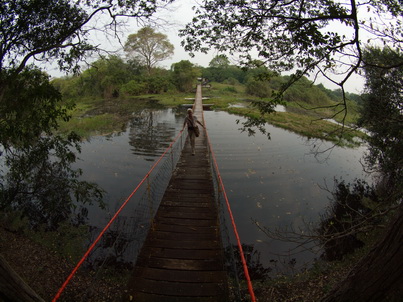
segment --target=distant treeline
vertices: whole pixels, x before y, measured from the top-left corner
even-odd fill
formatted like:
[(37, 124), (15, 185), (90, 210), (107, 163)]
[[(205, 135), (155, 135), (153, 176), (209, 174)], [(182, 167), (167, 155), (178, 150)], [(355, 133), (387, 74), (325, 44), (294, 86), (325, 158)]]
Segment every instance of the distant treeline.
[[(65, 98), (74, 99), (82, 97), (105, 98), (120, 98), (150, 94), (174, 93), (179, 92), (191, 92), (200, 77), (210, 82), (223, 83), (236, 86), (243, 85), (245, 94), (255, 98), (270, 98), (281, 86), (289, 80), (289, 76), (280, 76), (264, 67), (257, 67), (243, 68), (230, 64), (225, 56), (221, 55), (216, 57), (210, 62), (209, 67), (202, 67), (185, 60), (173, 64), (169, 70), (161, 68), (154, 68), (150, 71), (146, 67), (136, 60), (125, 61), (118, 56), (112, 56), (101, 58), (92, 64), (92, 66), (78, 75), (54, 79), (53, 83), (62, 93)], [(342, 97), (341, 89), (335, 90), (326, 89), (322, 84), (314, 85), (307, 78), (303, 77), (293, 86), (287, 92), (284, 97), (285, 101), (292, 102), (296, 101), (314, 105), (326, 105), (339, 101)], [(349, 99), (358, 103), (361, 97), (357, 94), (347, 93)]]

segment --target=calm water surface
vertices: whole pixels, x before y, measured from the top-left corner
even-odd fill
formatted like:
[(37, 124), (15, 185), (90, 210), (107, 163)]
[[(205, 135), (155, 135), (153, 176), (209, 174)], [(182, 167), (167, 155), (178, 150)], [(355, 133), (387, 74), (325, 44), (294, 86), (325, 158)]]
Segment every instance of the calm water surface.
[[(236, 122), (240, 117), (223, 112), (205, 111), (204, 115), (207, 128), (213, 147), (242, 242), (253, 247), (260, 255), (260, 261), (266, 266), (275, 264), (281, 270), (282, 263), (295, 262), (300, 266), (318, 256), (308, 252), (294, 254), (294, 244), (278, 242), (269, 238), (256, 226), (255, 220), (262, 226), (272, 229), (288, 227), (305, 228), (305, 222), (316, 222), (324, 211), (329, 201), (330, 194), (321, 188), (327, 185), (333, 189), (333, 179), (342, 177), (346, 181), (366, 177), (359, 161), (366, 148), (350, 149), (336, 147), (322, 156), (315, 156), (311, 153), (314, 144), (321, 143), (323, 148), (332, 146), (323, 142), (310, 141), (303, 137), (275, 127), (266, 126), (271, 135), (270, 141), (265, 134), (258, 133), (254, 136), (249, 136), (239, 130), (240, 126)], [(89, 224), (101, 228), (106, 224), (109, 218), (132, 191), (181, 129), (185, 112), (167, 109), (147, 111), (134, 115), (125, 132), (105, 137), (101, 136), (95, 137), (83, 145), (78, 166), (83, 169), (85, 180), (98, 183), (106, 192), (107, 212), (91, 207), (89, 214)]]

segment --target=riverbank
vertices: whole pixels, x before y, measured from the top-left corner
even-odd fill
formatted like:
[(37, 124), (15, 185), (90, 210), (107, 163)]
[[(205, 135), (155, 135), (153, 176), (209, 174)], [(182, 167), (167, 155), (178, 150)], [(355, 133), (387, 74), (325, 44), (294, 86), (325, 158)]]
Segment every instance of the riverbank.
[[(50, 301), (74, 267), (75, 263), (58, 255), (55, 251), (37, 243), (22, 233), (8, 230), (0, 225), (0, 252), (11, 266), (36, 293), (46, 301)], [(256, 296), (259, 302), (295, 302), (299, 301), (310, 302), (318, 301), (330, 290), (332, 286), (344, 277), (350, 269), (353, 256), (344, 262), (326, 263), (319, 263), (311, 270), (292, 277), (281, 277), (264, 281), (254, 281), (253, 284)], [(96, 296), (86, 301), (120, 301), (120, 293), (124, 292), (125, 284), (113, 277), (107, 280), (97, 279), (97, 291)], [(70, 284), (66, 289), (66, 296), (76, 301), (84, 301), (77, 294), (85, 292), (87, 288), (91, 288), (93, 280), (92, 275), (86, 275), (79, 271)], [(247, 290), (243, 292), (247, 297)]]
[[(72, 271), (77, 262), (70, 257), (62, 257), (56, 248), (51, 248), (37, 242), (32, 238), (23, 232), (16, 230), (11, 230), (0, 224), (0, 253), (12, 268), (40, 297), (46, 301), (51, 301), (63, 283)], [(65, 295), (68, 299), (61, 299), (61, 301), (97, 301), (120, 301), (121, 294), (124, 290), (125, 286), (125, 282), (119, 282), (126, 273), (121, 271), (109, 278), (102, 278), (94, 279), (94, 275), (85, 271), (79, 270), (64, 291)], [(91, 298), (87, 299), (81, 295), (91, 291)], [(96, 281), (96, 293), (92, 289)]]
[[(269, 124), (298, 134), (310, 138), (314, 138), (329, 141), (341, 146), (355, 147), (360, 145), (366, 138), (366, 134), (347, 125), (343, 126), (322, 118), (332, 116), (332, 112), (303, 109), (292, 104), (283, 112), (262, 115), (255, 107), (251, 106), (252, 99), (247, 98), (239, 89), (230, 90), (224, 85), (220, 85), (217, 89), (204, 91), (205, 95), (212, 96), (205, 101), (214, 106), (212, 108), (254, 119), (262, 118)], [(76, 108), (71, 113), (73, 118), (68, 122), (61, 122), (60, 132), (66, 133), (73, 131), (85, 138), (95, 135), (100, 135), (123, 131), (133, 112), (151, 108), (179, 107), (184, 104), (192, 103), (193, 93), (146, 95), (136, 97), (119, 99), (93, 100), (86, 99), (78, 100)], [(356, 113), (349, 113), (345, 122), (350, 124), (357, 119)], [(232, 106), (235, 102), (240, 106)]]

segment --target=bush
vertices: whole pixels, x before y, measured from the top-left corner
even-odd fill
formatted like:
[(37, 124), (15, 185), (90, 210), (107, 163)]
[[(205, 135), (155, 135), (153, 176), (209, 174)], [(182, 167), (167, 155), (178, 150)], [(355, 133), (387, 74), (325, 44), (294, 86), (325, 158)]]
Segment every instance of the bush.
[(246, 93), (250, 95), (256, 96), (262, 98), (266, 98), (271, 96), (271, 92), (272, 90), (268, 84), (267, 82), (263, 81), (253, 80), (255, 79), (250, 79), (246, 84)]
[(137, 80), (132, 80), (127, 83), (121, 86), (121, 93), (125, 95), (139, 95), (147, 92), (147, 85), (146, 83), (142, 83)]
[(317, 230), (321, 243), (324, 248), (323, 258), (329, 261), (337, 260), (341, 260), (343, 256), (351, 253), (356, 249), (362, 247), (364, 244), (358, 237), (362, 230), (366, 230), (377, 222), (374, 219), (374, 210), (371, 209), (371, 206), (379, 203), (379, 199), (375, 193), (374, 187), (369, 185), (364, 180), (357, 180), (352, 184), (347, 184), (343, 181), (339, 182), (335, 180), (336, 189), (332, 194), (334, 199), (328, 212), (323, 215), (321, 222)]

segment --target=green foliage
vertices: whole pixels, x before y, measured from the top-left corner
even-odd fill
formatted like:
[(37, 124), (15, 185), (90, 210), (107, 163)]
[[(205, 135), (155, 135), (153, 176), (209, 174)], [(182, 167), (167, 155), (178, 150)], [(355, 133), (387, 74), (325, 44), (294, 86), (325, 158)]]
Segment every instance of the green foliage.
[(150, 94), (160, 94), (164, 92), (167, 92), (170, 86), (170, 79), (168, 74), (163, 74), (161, 75), (149, 76), (144, 79), (146, 85), (146, 89), (145, 93)]
[[(63, 68), (69, 68), (75, 65), (84, 52), (93, 48), (84, 41), (78, 43), (75, 41), (79, 34), (80, 27), (85, 23), (88, 18), (86, 11), (82, 7), (72, 4), (72, 2), (63, 0), (51, 0), (47, 1), (39, 0), (29, 1), (18, 0), (14, 1), (1, 1), (0, 8), (2, 33), (0, 37), (1, 52), (0, 59), (3, 64), (4, 62), (9, 70), (14, 69), (17, 73), (23, 70), (28, 60), (34, 56), (40, 55), (40, 60), (47, 60), (50, 58), (59, 58), (59, 65)], [(64, 48), (68, 44), (71, 48)], [(5, 67), (2, 63), (1, 68)]]
[(121, 86), (121, 90), (122, 94), (127, 96), (131, 95), (134, 96), (142, 94), (146, 92), (146, 83), (141, 82), (138, 80), (132, 80), (127, 83)]
[(111, 56), (107, 58), (101, 58), (93, 63), (92, 67), (83, 72), (80, 77), (79, 88), (84, 95), (99, 96), (105, 98), (110, 98), (119, 96), (121, 85), (125, 84), (131, 76), (131, 73), (127, 64), (125, 64), (121, 58), (117, 56)]
[(403, 88), (403, 56), (402, 52), (388, 48), (367, 48), (364, 53), (364, 57), (365, 61), (366, 93), (363, 98), (362, 105), (362, 113), (361, 124), (365, 126), (371, 133), (369, 140), (370, 144), (370, 153), (367, 158), (367, 162), (374, 170), (379, 170), (383, 173), (391, 195), (395, 192), (402, 197), (403, 161), (402, 162), (403, 139), (403, 117), (402, 113), (403, 103), (403, 98), (402, 94)]
[(118, 130), (120, 131), (125, 124), (126, 123), (112, 114), (106, 113), (104, 114), (100, 114), (93, 116), (87, 116), (84, 118), (75, 118), (67, 123), (61, 123), (61, 132), (65, 134), (74, 131), (78, 135), (83, 138), (88, 138), (92, 135), (97, 135), (108, 134)]
[[(312, 107), (317, 106), (322, 106), (322, 107), (334, 105), (332, 101), (324, 91), (317, 86), (312, 85), (310, 81), (307, 78), (303, 77), (292, 86), (285, 92), (284, 96), (284, 100), (288, 102), (300, 103), (306, 104)], [(339, 98), (339, 102), (342, 100)]]
[(263, 81), (252, 79), (251, 77), (246, 84), (246, 92), (252, 96), (256, 96), (260, 98), (267, 98), (271, 96), (272, 89), (270, 87), (267, 81)]
[[(241, 53), (247, 65), (251, 60), (250, 51), (254, 50), (270, 69), (282, 71), (294, 70), (294, 74), (297, 78), (314, 71), (332, 76), (333, 67), (343, 65), (344, 69), (345, 80), (351, 76), (351, 71), (355, 71), (360, 66), (361, 60), (359, 49), (363, 48), (363, 44), (372, 40), (359, 39), (354, 32), (360, 29), (365, 30), (370, 37), (378, 38), (382, 36), (384, 43), (393, 43), (401, 41), (402, 34), (401, 27), (402, 6), (399, 0), (370, 2), (367, 8), (377, 12), (376, 16), (358, 13), (356, 0), (344, 5), (337, 1), (320, 0), (307, 2), (293, 1), (287, 3), (274, 1), (228, 1), (206, 0), (200, 9), (196, 11), (196, 16), (180, 32), (180, 36), (184, 37), (182, 44), (187, 51), (193, 52), (197, 51), (206, 52), (213, 48), (223, 52), (227, 51)], [(378, 20), (388, 20), (383, 23), (386, 27), (379, 29), (386, 34), (381, 36), (377, 26), (372, 25)], [(387, 18), (391, 12), (397, 18)], [(340, 59), (339, 53), (347, 55)], [(346, 35), (350, 30), (352, 35)], [(337, 26), (330, 26), (335, 22)]]
[(227, 68), (230, 64), (230, 62), (227, 56), (222, 54), (223, 55), (219, 55), (215, 56), (211, 61), (210, 60), (209, 67), (216, 68)]
[(55, 251), (59, 255), (67, 259), (70, 263), (75, 264), (80, 260), (85, 252), (85, 245), (88, 241), (89, 235), (90, 237), (88, 226), (82, 225), (73, 225), (64, 222), (60, 224), (56, 230), (52, 231), (47, 231), (46, 229), (42, 229), (36, 232), (29, 234), (32, 239), (42, 245), (48, 247), (51, 251)]
[(91, 45), (88, 40), (90, 30), (98, 30), (85, 25), (105, 12), (111, 17), (112, 30), (116, 29), (116, 22), (120, 18), (129, 16), (136, 18), (150, 18), (155, 12), (159, 4), (153, 0), (122, 1), (118, 0), (83, 1), (55, 0), (34, 0), (30, 1), (20, 0), (2, 1), (0, 5), (1, 30), (0, 41), (1, 49), (0, 53), (1, 69), (5, 68), (19, 72), (23, 70), (29, 60), (50, 61), (57, 60), (60, 68), (66, 70), (79, 70), (78, 64), (85, 54), (97, 50), (98, 46)]
[(9, 168), (6, 175), (1, 175), (0, 198), (0, 210), (5, 211), (18, 211), (28, 218), (32, 226), (46, 224), (48, 228), (56, 228), (60, 222), (69, 219), (76, 202), (81, 203), (91, 203), (95, 201), (102, 202), (102, 192), (96, 185), (85, 182), (78, 181), (81, 171), (72, 169), (71, 165), (76, 159), (73, 149), (78, 147), (77, 143), (78, 137), (72, 134), (65, 139), (59, 136), (43, 137), (36, 139), (29, 148), (13, 148), (12, 152), (6, 152), (5, 161)]
[(330, 261), (340, 260), (346, 255), (352, 253), (356, 248), (360, 248), (365, 244), (359, 239), (360, 233), (366, 233), (376, 225), (375, 220), (370, 218), (375, 215), (380, 200), (375, 191), (374, 187), (361, 180), (357, 180), (352, 184), (347, 184), (343, 181), (339, 181), (335, 180), (335, 188), (332, 193), (333, 201), (330, 207), (324, 215), (322, 215), (320, 225), (316, 231), (319, 235), (321, 243), (324, 248), (323, 258)]
[[(56, 253), (69, 261), (70, 263), (75, 264), (80, 260), (85, 251), (85, 244), (90, 236), (88, 226), (82, 225), (78, 223), (73, 224), (65, 222), (60, 223), (58, 227), (53, 230), (49, 230), (46, 225), (37, 225), (35, 229), (33, 230), (29, 220), (25, 217), (21, 215), (21, 212), (15, 211), (11, 213), (0, 213), (0, 224), (4, 226), (9, 231), (16, 233), (23, 234), (42, 246), (46, 247), (51, 251)], [(79, 209), (85, 213), (85, 208)]]
[(17, 76), (10, 77), (8, 73), (4, 72), (0, 75), (5, 79), (9, 80), (8, 85), (5, 85), (0, 104), (0, 144), (7, 149), (14, 147), (28, 148), (37, 139), (44, 133), (50, 135), (53, 130), (57, 128), (59, 119), (68, 120), (67, 110), (72, 108), (65, 108), (61, 103), (61, 94), (49, 83), (49, 77), (37, 69), (31, 68), (24, 70)]
[(217, 82), (221, 83), (230, 80), (235, 81), (240, 83), (244, 83), (247, 76), (247, 72), (239, 67), (232, 65), (226, 65), (220, 66), (215, 63), (214, 65), (206, 68), (202, 68), (202, 77), (206, 79), (211, 82)]
[(190, 61), (186, 60), (182, 60), (182, 61), (172, 64), (171, 70), (172, 72), (172, 76), (173, 82), (178, 90), (181, 92), (189, 92), (195, 88), (196, 80), (199, 75), (199, 71)]
[[(361, 68), (364, 61), (362, 49), (368, 44), (381, 42), (385, 45), (395, 47), (402, 50), (403, 32), (401, 28), (403, 7), (400, 0), (367, 2), (365, 6), (369, 13), (361, 14), (357, 8), (362, 4), (355, 0), (342, 4), (338, 1), (331, 0), (299, 1), (255, 1), (205, 0), (193, 19), (179, 34), (183, 37), (182, 46), (192, 54), (197, 51), (208, 53), (212, 48), (222, 52), (240, 54), (241, 64), (247, 68), (254, 66), (266, 66), (268, 70), (293, 72), (286, 82), (278, 82), (281, 86), (273, 85), (275, 93), (271, 95), (271, 103), (259, 102), (255, 104), (263, 114), (272, 112), (272, 104), (281, 104), (283, 100), (301, 103), (314, 107), (324, 102), (332, 101), (333, 110), (317, 110), (315, 115), (324, 114), (320, 118), (333, 117), (344, 123), (348, 119), (353, 120), (355, 116), (345, 116), (351, 109), (347, 107), (349, 98), (360, 101), (353, 96), (345, 93), (344, 85)], [(293, 89), (292, 85), (299, 85), (305, 76), (322, 77), (339, 86), (342, 98), (331, 96), (313, 87), (309, 90)], [(256, 88), (258, 96), (269, 96), (264, 90), (265, 84), (251, 85), (250, 93)], [(252, 57), (251, 53), (257, 54), (257, 60)], [(363, 33), (369, 38), (361, 39)], [(251, 124), (256, 125), (255, 119)]]

